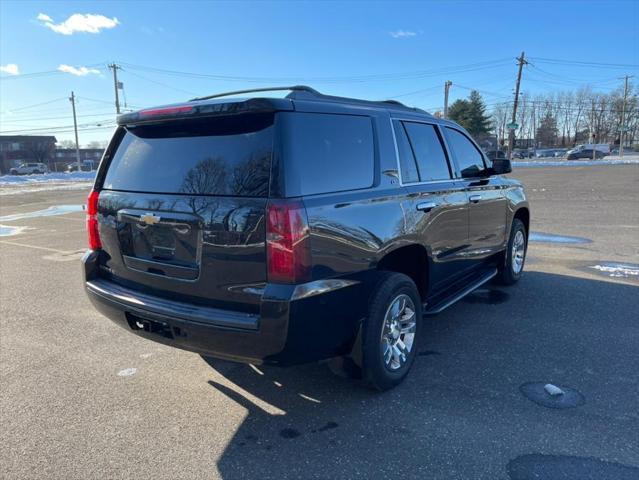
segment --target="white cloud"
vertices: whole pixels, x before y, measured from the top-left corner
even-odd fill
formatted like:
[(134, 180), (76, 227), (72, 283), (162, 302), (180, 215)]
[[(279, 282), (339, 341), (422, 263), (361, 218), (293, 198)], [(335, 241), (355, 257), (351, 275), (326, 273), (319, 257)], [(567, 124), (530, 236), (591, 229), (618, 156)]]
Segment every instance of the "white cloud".
[(395, 31), (389, 32), (392, 37), (395, 38), (400, 38), (413, 37), (417, 35), (417, 33), (413, 31), (405, 30), (400, 29)]
[(5, 65), (0, 65), (0, 72), (3, 72), (12, 75), (17, 75), (19, 74), (19, 70), (18, 65), (14, 64), (9, 64)]
[(65, 35), (71, 35), (76, 32), (97, 33), (104, 29), (111, 29), (120, 24), (117, 17), (109, 18), (102, 15), (92, 14), (74, 14), (61, 23), (54, 23), (51, 17), (43, 13), (39, 13), (37, 19), (45, 26), (55, 32)]
[(89, 68), (82, 66), (78, 68), (64, 64), (60, 64), (57, 70), (77, 76), (85, 76), (89, 74), (100, 74), (99, 70), (93, 68)]

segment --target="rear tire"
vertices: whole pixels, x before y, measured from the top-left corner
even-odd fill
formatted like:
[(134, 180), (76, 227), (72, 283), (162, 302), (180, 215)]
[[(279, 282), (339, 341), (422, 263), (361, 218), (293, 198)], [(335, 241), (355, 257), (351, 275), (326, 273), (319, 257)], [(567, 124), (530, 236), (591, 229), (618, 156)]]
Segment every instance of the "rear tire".
[(380, 391), (384, 391), (394, 387), (403, 381), (410, 370), (415, 359), (420, 337), (422, 309), (420, 297), (416, 286), (410, 277), (400, 273), (390, 272), (381, 272), (379, 280), (370, 298), (368, 315), (363, 324), (362, 341), (362, 376), (370, 385)]
[(499, 268), (498, 277), (499, 282), (504, 285), (512, 285), (518, 281), (523, 274), (525, 259), (527, 251), (527, 236), (526, 227), (520, 219), (514, 218), (509, 239), (504, 257), (504, 261)]

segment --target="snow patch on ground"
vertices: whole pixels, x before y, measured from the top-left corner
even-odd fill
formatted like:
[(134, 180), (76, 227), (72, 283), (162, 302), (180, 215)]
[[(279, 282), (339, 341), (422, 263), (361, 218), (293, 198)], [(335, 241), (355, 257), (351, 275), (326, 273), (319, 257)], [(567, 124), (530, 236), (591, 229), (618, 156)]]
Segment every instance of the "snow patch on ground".
[(136, 374), (137, 370), (136, 368), (125, 368), (127, 369), (120, 370), (117, 375), (123, 377), (131, 376)]
[(575, 244), (591, 243), (591, 240), (585, 238), (579, 237), (566, 236), (550, 234), (538, 232), (531, 232), (529, 236), (529, 241), (532, 242), (557, 243), (562, 244)]
[(82, 205), (54, 205), (46, 209), (23, 213), (14, 214), (0, 217), (0, 221), (8, 222), (13, 221), (31, 218), (54, 216), (83, 211), (85, 207)]
[(79, 182), (72, 182), (58, 183), (54, 182), (37, 184), (33, 183), (25, 187), (20, 184), (10, 185), (0, 185), (0, 196), (34, 193), (37, 192), (57, 190), (82, 190), (91, 188), (92, 184), (91, 182)]
[(607, 274), (611, 277), (622, 278), (639, 277), (639, 266), (635, 265), (631, 265), (619, 263), (614, 263), (606, 263), (599, 265), (592, 266), (589, 268), (595, 269), (603, 273)]
[(23, 231), (30, 227), (22, 226), (12, 226), (0, 225), (0, 237), (6, 236), (10, 236), (19, 234)]
[(90, 172), (56, 172), (44, 174), (20, 175), (4, 175), (0, 176), (0, 186), (9, 185), (19, 185), (38, 184), (56, 182), (56, 183), (65, 182), (94, 182), (96, 171)]
[(606, 165), (622, 165), (639, 164), (639, 156), (634, 155), (625, 157), (622, 159), (619, 157), (606, 157), (605, 159), (597, 160), (568, 160), (564, 159), (560, 160), (533, 160), (513, 161), (512, 164), (513, 168), (526, 167), (567, 167)]

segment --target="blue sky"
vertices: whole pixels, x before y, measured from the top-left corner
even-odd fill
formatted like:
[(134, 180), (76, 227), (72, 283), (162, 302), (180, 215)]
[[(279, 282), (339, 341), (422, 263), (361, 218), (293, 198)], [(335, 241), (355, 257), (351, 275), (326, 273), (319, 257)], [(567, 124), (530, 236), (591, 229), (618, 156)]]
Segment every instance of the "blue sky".
[[(120, 76), (128, 105), (137, 108), (184, 100), (198, 94), (276, 84), (307, 83), (326, 93), (375, 99), (393, 98), (434, 111), (442, 107), (444, 80), (452, 80), (451, 100), (469, 95), (468, 87), (481, 90), (488, 105), (511, 99), (516, 72), (515, 58), (523, 49), (534, 64), (524, 70), (522, 90), (531, 93), (553, 90), (572, 90), (587, 84), (602, 92), (619, 87), (623, 74), (639, 75), (639, 1), (605, 1), (491, 2), (473, 1), (411, 2), (167, 2), (155, 1), (67, 2), (0, 1), (0, 132), (42, 133), (37, 128), (57, 128), (57, 139), (72, 139), (69, 96), (72, 89), (79, 98), (80, 143), (109, 138), (110, 128), (94, 129), (113, 119), (113, 82), (106, 64), (112, 61), (124, 64)], [(575, 65), (563, 61), (579, 61), (629, 66)], [(65, 23), (74, 14), (100, 15), (105, 18), (80, 17)], [(225, 78), (188, 76), (182, 73), (208, 74)], [(146, 67), (182, 72), (178, 74), (150, 70)], [(89, 71), (81, 77), (76, 74), (83, 66)], [(42, 102), (51, 102), (37, 107), (25, 108)]]

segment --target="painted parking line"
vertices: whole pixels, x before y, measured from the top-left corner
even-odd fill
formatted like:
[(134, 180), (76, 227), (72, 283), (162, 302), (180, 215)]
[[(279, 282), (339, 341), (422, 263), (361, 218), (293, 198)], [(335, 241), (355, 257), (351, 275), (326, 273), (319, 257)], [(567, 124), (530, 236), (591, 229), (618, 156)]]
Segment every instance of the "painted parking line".
[(61, 254), (67, 254), (76, 252), (78, 250), (66, 250), (54, 249), (49, 247), (45, 247), (33, 245), (26, 244), (12, 241), (0, 240), (0, 244), (4, 244), (23, 247), (28, 248), (40, 250), (53, 252)]
[[(76, 233), (82, 233), (86, 232), (86, 227), (81, 229), (77, 229), (60, 231), (56, 231), (42, 232), (44, 233), (36, 232), (23, 234), (19, 235), (21, 240), (27, 240), (33, 238), (41, 238), (50, 236), (65, 235)], [(34, 227), (26, 227), (27, 231)]]

